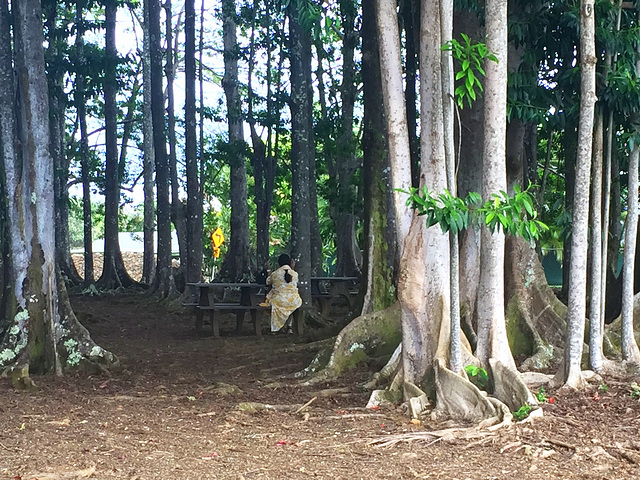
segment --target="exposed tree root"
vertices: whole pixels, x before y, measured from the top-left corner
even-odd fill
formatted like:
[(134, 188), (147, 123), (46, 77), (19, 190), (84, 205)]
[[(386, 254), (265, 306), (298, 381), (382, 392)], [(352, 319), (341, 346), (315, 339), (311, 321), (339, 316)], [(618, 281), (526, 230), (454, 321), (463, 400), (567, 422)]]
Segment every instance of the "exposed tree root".
[(544, 369), (559, 361), (558, 349), (564, 345), (564, 333), (566, 329), (566, 306), (559, 301), (549, 286), (536, 252), (521, 237), (507, 237), (505, 264), (505, 296), (507, 300), (506, 317), (509, 342), (513, 354), (516, 359), (526, 357), (520, 366), (520, 370), (537, 370)]
[(355, 366), (373, 357), (380, 357), (391, 354), (401, 340), (400, 311), (399, 305), (397, 304), (387, 309), (358, 317), (344, 328), (336, 338), (332, 351), (321, 350), (309, 366), (299, 373), (299, 377), (311, 376), (303, 385), (313, 385), (336, 377), (346, 370)]

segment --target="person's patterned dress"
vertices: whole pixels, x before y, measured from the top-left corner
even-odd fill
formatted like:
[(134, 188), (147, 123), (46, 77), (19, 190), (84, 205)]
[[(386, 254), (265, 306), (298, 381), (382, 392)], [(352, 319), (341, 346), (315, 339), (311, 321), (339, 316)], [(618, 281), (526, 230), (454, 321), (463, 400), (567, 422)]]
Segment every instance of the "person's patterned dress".
[[(297, 286), (298, 280), (298, 274), (288, 265), (284, 265), (273, 272), (267, 279), (266, 284), (272, 286), (266, 297), (266, 303), (272, 307), (271, 312), (271, 331), (275, 332), (283, 328), (290, 315), (298, 308), (302, 305), (302, 300), (299, 294)], [(287, 271), (291, 276), (291, 282), (286, 282), (284, 277)]]

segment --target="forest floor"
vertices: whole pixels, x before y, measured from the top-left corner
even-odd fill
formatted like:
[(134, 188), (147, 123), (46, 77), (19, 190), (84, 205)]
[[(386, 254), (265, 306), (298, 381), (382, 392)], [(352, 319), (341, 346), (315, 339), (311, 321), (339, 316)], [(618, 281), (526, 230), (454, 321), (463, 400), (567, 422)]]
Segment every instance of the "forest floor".
[(231, 317), (223, 326), (223, 338), (196, 335), (192, 313), (170, 312), (163, 306), (140, 296), (101, 297), (73, 296), (74, 309), (97, 343), (118, 355), (122, 367), (108, 375), (33, 376), (39, 390), (33, 392), (12, 390), (8, 379), (0, 379), (0, 478), (42, 480), (86, 478), (139, 480), (238, 479), (466, 479), (636, 479), (640, 473), (640, 400), (631, 396), (633, 378), (605, 378), (599, 389), (569, 394), (546, 392), (554, 402), (543, 404), (544, 417), (531, 423), (519, 422), (512, 426), (466, 438), (437, 440), (424, 434), (431, 429), (452, 426), (428, 422), (413, 425), (402, 406), (365, 410), (369, 392), (360, 387), (371, 373), (365, 366), (334, 382), (310, 387), (301, 387), (292, 375), (305, 367), (317, 352), (307, 338), (288, 336), (237, 336), (232, 333)]

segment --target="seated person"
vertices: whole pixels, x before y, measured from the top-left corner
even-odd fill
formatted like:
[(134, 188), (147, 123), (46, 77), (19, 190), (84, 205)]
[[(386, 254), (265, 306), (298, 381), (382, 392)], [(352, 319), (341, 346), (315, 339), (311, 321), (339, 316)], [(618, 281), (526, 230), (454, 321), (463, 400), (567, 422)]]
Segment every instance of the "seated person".
[(265, 284), (273, 286), (266, 296), (266, 300), (261, 306), (271, 306), (271, 332), (277, 332), (284, 328), (289, 316), (298, 308), (302, 305), (302, 300), (299, 294), (297, 286), (298, 280), (298, 274), (293, 270), (294, 262), (288, 254), (281, 254), (278, 259), (279, 268), (269, 275)]

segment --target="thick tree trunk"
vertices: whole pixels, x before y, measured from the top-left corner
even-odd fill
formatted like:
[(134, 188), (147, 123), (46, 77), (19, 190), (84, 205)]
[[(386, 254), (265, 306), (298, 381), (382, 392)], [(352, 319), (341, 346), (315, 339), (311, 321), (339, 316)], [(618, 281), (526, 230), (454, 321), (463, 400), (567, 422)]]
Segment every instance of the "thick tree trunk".
[[(43, 52), (42, 13), (39, 0), (25, 0), (14, 4), (16, 54), (15, 58), (21, 103), (19, 139), (25, 147), (19, 156), (12, 139), (7, 146), (4, 136), (16, 131), (14, 117), (6, 115), (16, 104), (13, 95), (13, 75), (0, 83), (0, 113), (2, 121), (3, 153), (10, 217), (12, 264), (12, 295), (14, 299), (9, 328), (0, 345), (0, 367), (12, 364), (27, 365), (20, 377), (23, 386), (34, 386), (28, 378), (29, 367), (36, 372), (54, 371), (60, 374), (64, 368), (89, 367), (114, 364), (115, 357), (94, 344), (85, 329), (79, 324), (70, 307), (64, 283), (56, 272), (55, 257), (54, 194), (52, 186), (54, 178), (53, 163), (49, 148), (49, 109)], [(0, 70), (2, 74), (11, 73), (11, 46), (7, 4), (4, 0), (0, 4), (0, 33), (3, 37), (0, 43)]]
[(202, 274), (202, 266), (203, 248), (202, 244), (203, 222), (203, 210), (201, 189), (198, 174), (197, 139), (196, 130), (196, 73), (195, 50), (195, 0), (186, 0), (185, 5), (185, 148), (187, 195), (186, 216), (186, 282), (197, 282), (201, 280)]
[(362, 314), (385, 309), (396, 301), (395, 289), (398, 268), (397, 243), (391, 181), (389, 174), (389, 159), (385, 132), (384, 109), (380, 99), (383, 95), (382, 90), (375, 12), (375, 0), (365, 0), (363, 4), (362, 34), (363, 42), (362, 65), (364, 108), (364, 126), (362, 143), (363, 153), (363, 178), (365, 234), (363, 281), (366, 285)]
[(290, 30), (289, 35), (291, 58), (291, 99), (290, 103), (292, 136), (291, 161), (292, 165), (292, 212), (291, 245), (292, 255), (296, 262), (296, 269), (299, 274), (299, 290), (305, 306), (311, 304), (310, 284), (311, 268), (311, 231), (310, 164), (315, 161), (312, 125), (311, 47), (310, 32), (304, 30), (300, 17), (302, 12), (291, 7), (288, 9)]
[(225, 76), (222, 81), (226, 99), (229, 134), (230, 192), (231, 205), (230, 236), (229, 248), (220, 270), (220, 277), (235, 280), (249, 278), (251, 274), (249, 248), (249, 229), (247, 199), (247, 187), (245, 157), (245, 145), (238, 73), (238, 45), (236, 35), (236, 8), (234, 0), (223, 0), (222, 5)]
[[(464, 198), (471, 192), (480, 192), (482, 188), (482, 163), (484, 115), (484, 96), (480, 96), (470, 107), (460, 110), (460, 130), (458, 134), (460, 153), (458, 175), (458, 196)], [(477, 346), (477, 300), (480, 270), (480, 232), (478, 228), (472, 227), (461, 232), (459, 241), (460, 261), (460, 295), (461, 326), (473, 348)], [(469, 35), (474, 41), (484, 41), (484, 31), (481, 27), (475, 14), (467, 12), (456, 12), (454, 24), (456, 38), (461, 32)]]
[(118, 239), (119, 229), (119, 210), (120, 184), (118, 164), (117, 127), (117, 112), (116, 97), (117, 93), (116, 72), (117, 61), (116, 38), (116, 21), (117, 5), (115, 0), (110, 0), (106, 3), (105, 14), (105, 29), (106, 33), (104, 90), (105, 94), (105, 134), (106, 150), (105, 192), (104, 261), (102, 274), (96, 284), (99, 288), (112, 289), (131, 286), (135, 283), (126, 271), (122, 258)]
[(398, 254), (401, 255), (404, 247), (404, 240), (408, 233), (412, 220), (412, 213), (405, 203), (405, 195), (398, 190), (407, 190), (412, 186), (411, 173), (411, 155), (407, 122), (406, 106), (403, 96), (403, 84), (398, 24), (395, 6), (392, 2), (378, 0), (376, 4), (377, 12), (377, 21), (384, 109), (386, 113), (391, 179), (393, 191), (397, 237), (398, 241)]

